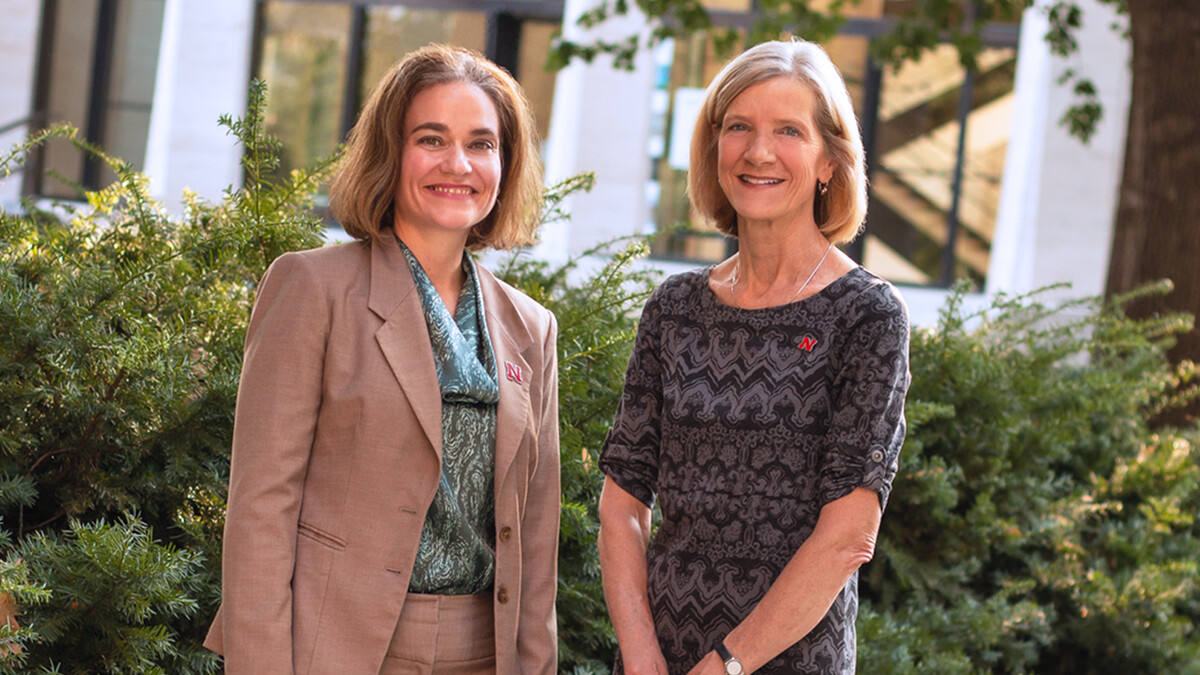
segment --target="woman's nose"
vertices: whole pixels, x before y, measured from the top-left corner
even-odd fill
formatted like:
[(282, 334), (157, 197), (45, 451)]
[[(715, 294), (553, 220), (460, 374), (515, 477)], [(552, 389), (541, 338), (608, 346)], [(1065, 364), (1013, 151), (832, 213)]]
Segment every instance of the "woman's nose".
[(471, 166), (465, 148), (457, 144), (453, 144), (448, 148), (443, 160), (443, 164), (444, 170), (448, 173), (459, 175), (471, 172)]
[(762, 134), (756, 133), (749, 139), (745, 154), (747, 159), (756, 163), (762, 163), (771, 161), (774, 156), (773, 147), (769, 136)]

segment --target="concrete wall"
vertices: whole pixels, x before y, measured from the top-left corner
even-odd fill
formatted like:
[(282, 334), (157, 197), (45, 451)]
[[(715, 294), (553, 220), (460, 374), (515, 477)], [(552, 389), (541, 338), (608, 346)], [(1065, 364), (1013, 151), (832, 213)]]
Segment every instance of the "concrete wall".
[[(41, 12), (41, 3), (28, 0), (0, 0), (0, 61), (2, 73), (0, 77), (0, 129), (15, 122), (26, 119), (32, 114), (36, 72), (36, 63)], [(11, 211), (19, 201), (23, 173), (18, 173), (0, 180), (0, 207)], [(0, 134), (0, 155), (6, 155), (12, 146), (24, 140), (28, 133), (28, 126), (22, 125)]]
[(223, 113), (238, 117), (244, 114), (250, 77), (253, 34), (254, 0), (167, 0), (146, 158), (145, 171), (151, 178), (151, 191), (173, 211), (181, 211), (183, 190), (188, 189), (208, 200), (220, 200), (224, 189), (241, 184), (240, 150), (217, 120)]
[[(1082, 0), (1084, 25), (1078, 33), (1079, 51), (1067, 60), (1051, 54), (1043, 38), (1048, 26), (1040, 4), (1026, 11), (1022, 21), (1013, 127), (1006, 163), (987, 292), (1023, 293), (1064, 281), (1073, 286), (1047, 295), (1045, 300), (1103, 294), (1111, 248), (1112, 232), (1121, 175), (1130, 92), (1129, 42), (1110, 26), (1124, 21), (1109, 7), (1092, 0)], [(1104, 113), (1093, 138), (1086, 144), (1071, 136), (1059, 121), (1073, 100), (1070, 88), (1057, 83), (1061, 74), (1069, 68), (1095, 81)]]
[[(590, 193), (575, 195), (565, 207), (574, 215), (570, 221), (547, 226), (535, 255), (557, 261), (585, 251), (602, 241), (638, 232), (647, 215), (645, 191), (650, 175), (650, 160), (647, 150), (650, 128), (650, 98), (654, 89), (652, 55), (645, 51), (638, 55), (634, 72), (616, 71), (608, 58), (599, 58), (592, 64), (575, 63), (558, 73), (547, 147), (545, 182), (549, 185), (586, 170), (596, 173), (596, 185)], [(615, 39), (645, 28), (645, 19), (632, 8), (630, 15), (599, 28), (601, 36)], [(592, 0), (565, 0), (563, 35), (580, 40), (582, 33), (574, 20), (596, 2)]]

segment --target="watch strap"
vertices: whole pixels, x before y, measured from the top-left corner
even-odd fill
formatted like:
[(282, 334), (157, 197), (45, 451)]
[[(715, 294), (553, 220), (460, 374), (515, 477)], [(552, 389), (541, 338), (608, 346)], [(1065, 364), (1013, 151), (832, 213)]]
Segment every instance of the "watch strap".
[(727, 648), (721, 639), (716, 645), (715, 649), (721, 659), (726, 662), (734, 658), (730, 651)]
[(724, 663), (725, 667), (725, 673), (728, 675), (744, 675), (744, 669), (740, 661), (732, 655), (721, 639), (716, 645), (715, 650)]

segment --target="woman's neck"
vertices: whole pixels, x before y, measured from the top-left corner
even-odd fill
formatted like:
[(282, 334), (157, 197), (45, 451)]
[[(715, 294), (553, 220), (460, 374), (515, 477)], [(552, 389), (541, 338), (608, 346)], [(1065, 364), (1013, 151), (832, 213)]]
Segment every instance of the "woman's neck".
[(417, 259), (452, 316), (454, 315), (462, 288), (466, 281), (466, 274), (462, 264), (466, 238), (465, 231), (460, 237), (457, 232), (441, 233), (431, 236), (422, 231), (403, 227), (400, 223), (396, 223), (395, 232)]
[(774, 281), (789, 279), (812, 269), (814, 261), (826, 251), (829, 243), (814, 223), (786, 223), (738, 222), (738, 267), (744, 283), (750, 283), (760, 287), (768, 286)]

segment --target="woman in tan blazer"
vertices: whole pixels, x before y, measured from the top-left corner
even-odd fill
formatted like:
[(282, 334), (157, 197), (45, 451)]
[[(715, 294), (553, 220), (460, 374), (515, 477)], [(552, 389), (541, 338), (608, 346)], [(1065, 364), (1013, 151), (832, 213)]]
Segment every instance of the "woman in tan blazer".
[(331, 189), (334, 213), (357, 242), (284, 255), (274, 262), (262, 280), (249, 326), (237, 405), (223, 563), (223, 601), (205, 645), (224, 655), (226, 671), (233, 674), (552, 673), (557, 659), (555, 608), (559, 489), (555, 322), (552, 314), (472, 261), (466, 251), (530, 244), (540, 197), (540, 176), (530, 109), (513, 78), (475, 52), (433, 45), (400, 60), (374, 90), (349, 138), (345, 161)]

